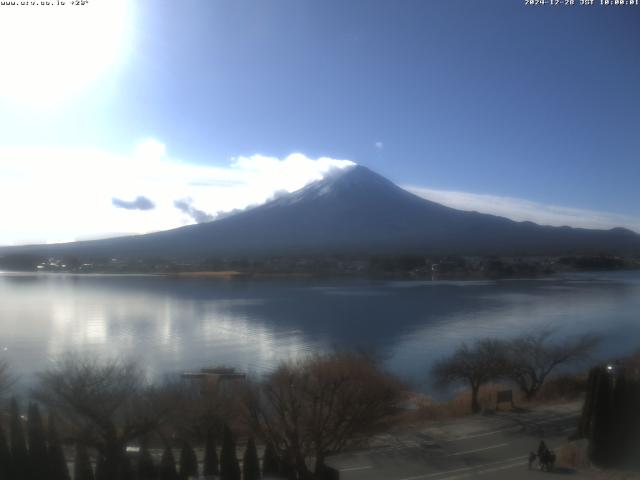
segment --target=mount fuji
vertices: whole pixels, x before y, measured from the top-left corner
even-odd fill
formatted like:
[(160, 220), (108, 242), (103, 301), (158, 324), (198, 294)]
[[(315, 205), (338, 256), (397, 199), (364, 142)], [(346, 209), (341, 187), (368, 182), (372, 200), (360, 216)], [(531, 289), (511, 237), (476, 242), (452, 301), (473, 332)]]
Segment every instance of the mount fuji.
[(23, 253), (43, 255), (74, 255), (80, 258), (102, 256), (125, 258), (161, 257), (175, 259), (201, 259), (219, 256), (412, 253), (419, 254), (518, 255), (551, 255), (599, 253), (640, 254), (640, 235), (622, 228), (603, 230), (544, 226), (528, 222), (518, 222), (497, 216), (453, 209), (427, 200), (410, 193), (363, 166), (353, 166), (331, 172), (322, 179), (264, 204), (215, 221), (142, 235), (54, 245), (39, 245), (1, 248), (0, 254)]

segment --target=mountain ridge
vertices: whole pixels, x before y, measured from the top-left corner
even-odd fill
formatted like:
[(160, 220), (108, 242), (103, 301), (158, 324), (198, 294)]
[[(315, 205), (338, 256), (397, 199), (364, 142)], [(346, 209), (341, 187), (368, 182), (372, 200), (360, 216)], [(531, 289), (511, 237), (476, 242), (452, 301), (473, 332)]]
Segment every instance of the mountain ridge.
[(640, 235), (620, 227), (608, 230), (544, 226), (529, 222), (517, 222), (503, 217), (455, 209), (427, 200), (399, 187), (389, 180), (363, 166), (356, 165), (331, 171), (322, 178), (294, 192), (280, 196), (262, 205), (245, 210), (215, 221), (141, 235), (53, 245), (37, 245), (0, 248), (0, 254), (29, 253), (86, 257), (104, 256), (124, 258), (155, 257), (202, 259), (208, 257), (225, 256), (405, 253), (433, 254), (538, 255), (577, 253), (640, 253)]

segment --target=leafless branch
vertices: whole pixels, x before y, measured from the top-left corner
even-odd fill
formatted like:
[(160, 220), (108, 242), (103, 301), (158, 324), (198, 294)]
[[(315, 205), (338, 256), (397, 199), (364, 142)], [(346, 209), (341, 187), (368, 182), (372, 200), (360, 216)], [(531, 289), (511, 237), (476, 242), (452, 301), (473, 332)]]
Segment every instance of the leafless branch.
[(310, 471), (306, 463), (312, 457), (315, 461), (315, 473), (322, 469), (326, 455), (340, 451), (359, 437), (372, 430), (395, 406), (402, 391), (402, 386), (397, 380), (381, 370), (371, 357), (362, 354), (341, 352), (322, 355), (315, 355), (296, 363), (284, 363), (263, 382), (250, 384), (247, 390), (246, 403), (251, 425), (261, 436), (278, 450), (282, 458), (291, 464), (303, 478), (308, 478)]
[(590, 333), (568, 338), (561, 341), (554, 341), (555, 330), (546, 328), (537, 332), (523, 335), (515, 338), (508, 343), (508, 360), (505, 370), (505, 376), (509, 378), (518, 386), (528, 399), (534, 398), (552, 371), (560, 366), (582, 361), (588, 359), (600, 342), (600, 337)]

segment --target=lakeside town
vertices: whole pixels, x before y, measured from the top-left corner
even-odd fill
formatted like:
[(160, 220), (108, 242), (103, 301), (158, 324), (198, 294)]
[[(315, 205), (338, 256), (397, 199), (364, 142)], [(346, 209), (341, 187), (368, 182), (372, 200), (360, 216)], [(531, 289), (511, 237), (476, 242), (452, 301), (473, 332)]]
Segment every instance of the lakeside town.
[(225, 257), (200, 261), (172, 261), (160, 258), (134, 259), (104, 258), (87, 261), (71, 256), (45, 258), (37, 255), (17, 254), (0, 256), (0, 269), (12, 271), (89, 274), (104, 273), (137, 273), (211, 277), (246, 277), (278, 275), (327, 276), (396, 277), (444, 279), (484, 279), (526, 277), (530, 278), (561, 273), (591, 271), (640, 270), (640, 258), (601, 254), (594, 255), (540, 256), (469, 256), (455, 255), (435, 256), (413, 255), (313, 255), (299, 256), (295, 255), (252, 257)]

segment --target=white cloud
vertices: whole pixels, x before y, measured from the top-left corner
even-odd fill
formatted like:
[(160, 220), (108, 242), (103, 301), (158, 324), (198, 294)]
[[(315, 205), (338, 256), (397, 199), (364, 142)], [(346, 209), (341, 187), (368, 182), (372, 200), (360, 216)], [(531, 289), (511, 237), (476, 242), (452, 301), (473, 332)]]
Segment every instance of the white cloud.
[[(281, 159), (260, 155), (232, 158), (226, 166), (194, 165), (171, 157), (162, 143), (155, 140), (147, 140), (138, 145), (130, 155), (118, 155), (98, 150), (78, 149), (0, 148), (0, 245), (70, 241), (169, 229), (194, 222), (192, 216), (177, 208), (173, 202), (188, 198), (193, 209), (210, 215), (262, 203), (279, 191), (291, 192), (324, 175), (329, 169), (349, 166), (354, 162), (323, 157), (313, 160), (298, 152)], [(113, 207), (113, 199), (135, 199), (142, 196), (154, 203), (155, 208), (144, 211)]]
[[(354, 165), (351, 161), (324, 157), (313, 159), (297, 152), (281, 159), (262, 155), (242, 156), (230, 159), (224, 166), (191, 164), (172, 157), (162, 143), (155, 140), (147, 140), (138, 145), (128, 156), (92, 149), (0, 148), (0, 245), (57, 242), (101, 238), (163, 230), (193, 223), (195, 218), (222, 217), (221, 213), (256, 205), (287, 192), (295, 191), (310, 182), (319, 179), (331, 169)], [(485, 212), (520, 220), (529, 220), (544, 224), (602, 228), (621, 226), (640, 231), (640, 219), (611, 213), (552, 206), (515, 198), (408, 187), (413, 193), (455, 208)], [(143, 197), (156, 207), (148, 210), (115, 208), (113, 198), (129, 201)], [(189, 208), (176, 208), (176, 201), (182, 206), (187, 199)]]
[(446, 191), (410, 186), (403, 187), (420, 197), (457, 209), (491, 214), (506, 217), (518, 221), (530, 221), (544, 225), (605, 229), (617, 227), (625, 227), (640, 233), (640, 218), (631, 216), (607, 212), (550, 205), (518, 198), (454, 191)]
[(384, 143), (380, 141), (378, 141), (374, 143), (374, 147), (378, 150), (383, 150), (384, 146)]

